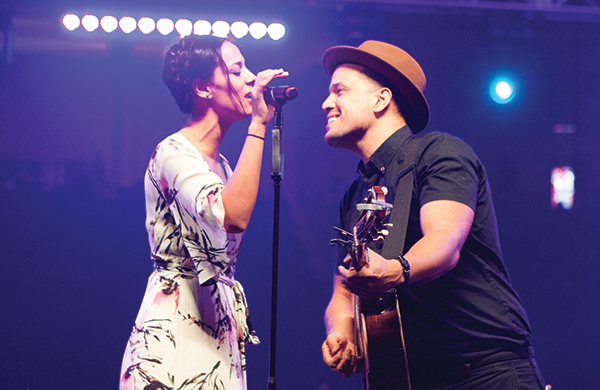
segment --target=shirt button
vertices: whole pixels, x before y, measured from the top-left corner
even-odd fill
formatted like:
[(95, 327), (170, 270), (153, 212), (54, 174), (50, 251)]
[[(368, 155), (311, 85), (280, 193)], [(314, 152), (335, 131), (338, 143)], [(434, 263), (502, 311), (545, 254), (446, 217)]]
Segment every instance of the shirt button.
[(381, 167), (380, 170), (383, 174), (385, 171), (385, 167)]

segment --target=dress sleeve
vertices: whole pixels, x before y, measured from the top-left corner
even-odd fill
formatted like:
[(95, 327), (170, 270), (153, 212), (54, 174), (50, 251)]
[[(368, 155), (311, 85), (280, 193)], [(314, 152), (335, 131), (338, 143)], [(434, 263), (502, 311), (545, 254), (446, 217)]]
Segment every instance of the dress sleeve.
[(437, 200), (450, 200), (460, 202), (475, 210), (477, 203), (477, 198), (479, 186), (479, 174), (482, 167), (475, 153), (466, 143), (455, 137), (446, 134), (432, 133), (432, 138), (427, 142), (416, 169), (419, 198), (421, 206), (429, 202)]
[(229, 237), (223, 226), (224, 220), (224, 209), (221, 195), (224, 184), (218, 175), (210, 171), (207, 163), (199, 153), (182, 144), (173, 138), (169, 138), (159, 145), (154, 160), (155, 177), (159, 178), (158, 184), (167, 201), (176, 221), (180, 228), (184, 243), (195, 265), (201, 283), (208, 281), (224, 271), (235, 259), (235, 255), (228, 251)]

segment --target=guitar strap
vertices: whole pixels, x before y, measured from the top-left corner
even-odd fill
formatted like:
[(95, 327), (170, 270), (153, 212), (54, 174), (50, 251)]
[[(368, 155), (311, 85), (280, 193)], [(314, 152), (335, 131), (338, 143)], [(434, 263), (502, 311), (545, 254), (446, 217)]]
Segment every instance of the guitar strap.
[[(414, 183), (416, 180), (415, 168), (417, 159), (419, 155), (417, 152), (421, 143), (419, 137), (410, 136), (399, 150), (388, 172), (392, 176), (396, 171), (396, 189), (392, 212), (391, 211), (389, 222), (393, 226), (389, 229), (389, 233), (384, 241), (381, 254), (385, 259), (393, 259), (404, 253), (404, 247), (406, 238)], [(391, 179), (387, 183), (395, 183)]]

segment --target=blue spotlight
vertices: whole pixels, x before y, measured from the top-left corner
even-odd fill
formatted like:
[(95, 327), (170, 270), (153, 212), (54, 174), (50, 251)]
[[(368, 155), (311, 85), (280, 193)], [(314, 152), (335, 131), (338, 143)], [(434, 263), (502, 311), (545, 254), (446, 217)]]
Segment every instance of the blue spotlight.
[(506, 104), (513, 100), (516, 94), (516, 90), (514, 81), (510, 78), (505, 76), (501, 76), (494, 79), (491, 83), (489, 88), (489, 92), (491, 97), (496, 103), (501, 104)]

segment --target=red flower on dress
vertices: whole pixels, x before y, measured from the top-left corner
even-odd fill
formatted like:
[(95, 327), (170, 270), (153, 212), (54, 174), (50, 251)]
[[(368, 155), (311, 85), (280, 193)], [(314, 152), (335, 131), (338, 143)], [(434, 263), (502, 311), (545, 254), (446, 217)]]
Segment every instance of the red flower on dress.
[(160, 278), (162, 289), (160, 292), (155, 295), (153, 300), (152, 305), (163, 306), (174, 304), (174, 313), (176, 313), (179, 305), (179, 285), (175, 280), (171, 279), (161, 276)]

